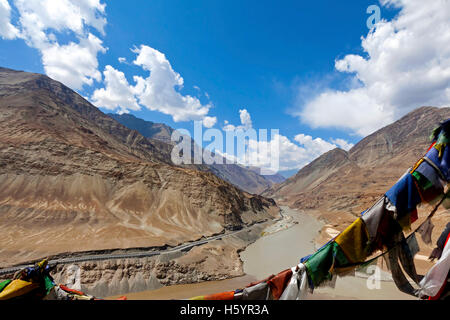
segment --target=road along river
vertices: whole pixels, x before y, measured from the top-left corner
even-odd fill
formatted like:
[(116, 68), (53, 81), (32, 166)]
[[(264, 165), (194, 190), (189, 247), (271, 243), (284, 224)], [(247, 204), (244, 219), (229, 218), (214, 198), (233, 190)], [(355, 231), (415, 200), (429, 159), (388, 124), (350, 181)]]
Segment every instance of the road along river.
[[(128, 299), (185, 299), (199, 295), (203, 295), (232, 290), (243, 287), (255, 280), (265, 278), (271, 274), (276, 274), (281, 271), (294, 266), (299, 263), (299, 259), (314, 252), (315, 248), (314, 240), (323, 224), (311, 216), (286, 207), (282, 207), (282, 214), (287, 218), (266, 229), (267, 233), (245, 249), (241, 254), (241, 258), (246, 276), (226, 280), (165, 287), (155, 290), (127, 294)], [(307, 298), (312, 300), (333, 299), (357, 299), (376, 300), (415, 299), (400, 292), (392, 281), (381, 281), (374, 283), (363, 277), (348, 276), (343, 278), (337, 278), (335, 288), (318, 288)]]

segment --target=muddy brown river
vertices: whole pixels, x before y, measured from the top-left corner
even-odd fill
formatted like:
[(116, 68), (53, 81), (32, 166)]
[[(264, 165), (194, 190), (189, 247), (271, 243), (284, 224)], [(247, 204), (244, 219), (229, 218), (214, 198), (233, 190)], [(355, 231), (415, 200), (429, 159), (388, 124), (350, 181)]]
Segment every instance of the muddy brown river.
[[(184, 285), (180, 285), (165, 287), (155, 290), (126, 294), (129, 300), (168, 299), (187, 299), (194, 296), (210, 294), (242, 288), (252, 281), (265, 278), (271, 274), (276, 274), (281, 271), (294, 266), (299, 263), (299, 259), (315, 251), (314, 240), (323, 224), (311, 216), (286, 207), (282, 207), (284, 216), (288, 216), (292, 218), (289, 229), (284, 228), (281, 222), (280, 231), (265, 235), (249, 246), (240, 254), (246, 276), (220, 281), (215, 281)], [(393, 300), (416, 299), (400, 292), (392, 281), (380, 281), (374, 286), (373, 281), (368, 285), (369, 279), (362, 277), (351, 276), (337, 279), (335, 288), (317, 288), (313, 294), (308, 296), (308, 299), (353, 299), (376, 300)], [(292, 225), (292, 221), (297, 223)]]

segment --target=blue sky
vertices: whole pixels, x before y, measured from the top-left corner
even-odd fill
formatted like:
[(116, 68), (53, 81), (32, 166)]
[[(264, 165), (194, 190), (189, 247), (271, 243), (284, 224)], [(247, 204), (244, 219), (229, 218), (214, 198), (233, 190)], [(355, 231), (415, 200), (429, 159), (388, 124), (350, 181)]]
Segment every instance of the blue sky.
[[(71, 87), (93, 102), (105, 112), (117, 112), (109, 98), (111, 92), (122, 93), (115, 101), (128, 101), (141, 110), (126, 109), (131, 113), (146, 120), (165, 123), (175, 128), (186, 128), (192, 131), (192, 119), (206, 117), (215, 118), (214, 128), (222, 129), (225, 121), (236, 126), (241, 125), (240, 110), (246, 110), (254, 129), (279, 129), (289, 149), (293, 143), (291, 158), (282, 169), (286, 175), (292, 174), (316, 156), (330, 149), (331, 145), (343, 147), (338, 141), (345, 140), (347, 148), (369, 133), (424, 103), (447, 105), (449, 95), (445, 90), (449, 78), (443, 79), (437, 87), (441, 88), (441, 96), (436, 101), (424, 94), (407, 102), (400, 99), (406, 89), (385, 93), (391, 100), (383, 101), (373, 96), (373, 91), (387, 83), (386, 79), (374, 80), (375, 68), (379, 74), (381, 64), (389, 73), (391, 68), (379, 59), (379, 47), (387, 46), (385, 52), (393, 57), (400, 54), (387, 45), (393, 41), (412, 43), (418, 39), (426, 26), (413, 28), (402, 23), (401, 17), (413, 16), (419, 2), (398, 0), (368, 1), (358, 0), (342, 2), (334, 1), (188, 1), (184, 0), (120, 1), (79, 1), (63, 0), (55, 10), (53, 1), (49, 0), (34, 5), (34, 0), (0, 0), (0, 22), (4, 31), (0, 33), (0, 66), (47, 74)], [(149, 92), (145, 101), (137, 91), (135, 76), (147, 81), (153, 74), (146, 69), (153, 68), (158, 53), (164, 54), (164, 66), (171, 66), (173, 70), (147, 82), (146, 86), (167, 89), (167, 95), (153, 96)], [(366, 22), (370, 15), (365, 10), (374, 3), (380, 7), (383, 26), (369, 32)], [(82, 39), (87, 39), (89, 34), (93, 35), (88, 42), (90, 50), (70, 57), (63, 48), (71, 43), (81, 48)], [(406, 56), (413, 62), (407, 69), (399, 67), (399, 74), (415, 71), (424, 60), (436, 60), (432, 53), (425, 57)], [(116, 79), (121, 72), (127, 81), (119, 90), (108, 90), (106, 68), (110, 66), (110, 77)], [(24, 17), (33, 13), (46, 24), (41, 30), (46, 37), (37, 39), (36, 30)], [(172, 102), (181, 108), (195, 105), (196, 110), (185, 115), (183, 119), (174, 119), (175, 108), (166, 112)], [(172, 75), (183, 77), (183, 87), (170, 91), (171, 85), (160, 83), (175, 81)], [(417, 34), (417, 39), (397, 39), (402, 28)], [(72, 81), (73, 66), (82, 65), (78, 77), (87, 76), (88, 80)], [(437, 15), (444, 8), (431, 6), (432, 12)], [(347, 110), (355, 105), (362, 104), (357, 110)], [(144, 58), (144, 46), (151, 49)], [(142, 56), (142, 64), (135, 63), (138, 56)], [(186, 102), (185, 97), (193, 97), (194, 101)], [(443, 43), (428, 44), (439, 48)], [(370, 109), (359, 114), (366, 105)], [(346, 118), (347, 112), (356, 116)], [(438, 0), (443, 7), (449, 4)], [(399, 65), (392, 57), (392, 65)], [(95, 95), (95, 90), (106, 90)], [(295, 153), (304, 153), (296, 159)], [(64, 59), (68, 60), (66, 64), (59, 63)], [(101, 106), (109, 103), (110, 109)], [(445, 25), (445, 17), (439, 17)]]

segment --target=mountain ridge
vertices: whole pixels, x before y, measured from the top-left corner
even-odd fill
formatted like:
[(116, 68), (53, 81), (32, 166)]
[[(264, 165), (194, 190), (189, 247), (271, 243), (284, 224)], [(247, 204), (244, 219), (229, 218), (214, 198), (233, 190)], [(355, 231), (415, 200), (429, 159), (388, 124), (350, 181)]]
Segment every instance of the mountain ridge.
[[(197, 166), (192, 166), (204, 170), (210, 171), (222, 179), (230, 183), (247, 192), (254, 194), (258, 194), (272, 187), (274, 183), (278, 183), (284, 181), (284, 177), (277, 174), (270, 176), (261, 175), (258, 168), (251, 168), (236, 164), (228, 164), (224, 162), (223, 164), (217, 164)], [(175, 145), (171, 140), (171, 135), (176, 130), (162, 123), (156, 123), (138, 118), (134, 115), (126, 114), (118, 115), (120, 114), (108, 114), (108, 115), (127, 127), (137, 131), (147, 138), (154, 140), (159, 140), (171, 146)], [(192, 149), (197, 146), (191, 139)], [(170, 146), (169, 153), (170, 155)]]

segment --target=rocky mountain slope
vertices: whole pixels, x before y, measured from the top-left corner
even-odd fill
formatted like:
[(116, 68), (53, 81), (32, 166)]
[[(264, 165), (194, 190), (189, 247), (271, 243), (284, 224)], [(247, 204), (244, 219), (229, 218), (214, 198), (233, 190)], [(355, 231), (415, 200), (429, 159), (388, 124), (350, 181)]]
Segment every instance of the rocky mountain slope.
[(129, 128), (137, 131), (147, 138), (158, 140), (162, 141), (169, 144), (174, 144), (171, 140), (171, 136), (174, 131), (171, 127), (161, 123), (155, 123), (151, 121), (147, 121), (136, 117), (130, 114), (116, 114), (110, 113), (107, 115), (116, 120), (116, 121)]
[[(301, 209), (315, 212), (336, 227), (341, 228), (353, 221), (354, 217), (370, 206), (399, 179), (408, 168), (414, 165), (419, 158), (424, 155), (430, 144), (429, 136), (434, 128), (442, 121), (450, 118), (450, 108), (421, 107), (413, 111), (394, 123), (383, 128), (363, 139), (347, 152), (340, 149), (334, 149), (324, 154), (303, 168), (294, 176), (282, 183), (277, 185), (263, 195), (275, 197), (277, 202)], [(440, 219), (448, 219), (448, 214), (436, 218), (438, 224)]]
[(135, 130), (131, 130), (100, 111), (76, 93), (63, 85), (45, 76), (0, 68), (0, 229), (0, 267), (63, 252), (98, 250), (114, 248), (143, 247), (177, 244), (272, 218), (278, 215), (278, 209), (271, 200), (246, 193), (210, 173), (174, 166), (167, 160), (168, 145), (160, 141), (146, 138)]
[[(227, 181), (243, 190), (253, 194), (258, 194), (270, 188), (276, 183), (282, 183), (285, 179), (282, 175), (276, 174), (268, 176), (260, 175), (260, 169), (255, 167), (248, 168), (237, 164), (226, 164), (224, 159), (223, 164), (219, 164), (196, 166), (201, 170), (210, 171), (222, 179)], [(168, 144), (173, 145), (171, 138), (174, 129), (164, 124), (156, 123), (150, 121), (146, 121), (129, 114), (107, 114), (111, 117), (127, 127), (137, 131), (147, 138), (161, 141)], [(170, 151), (168, 156), (170, 159)]]

